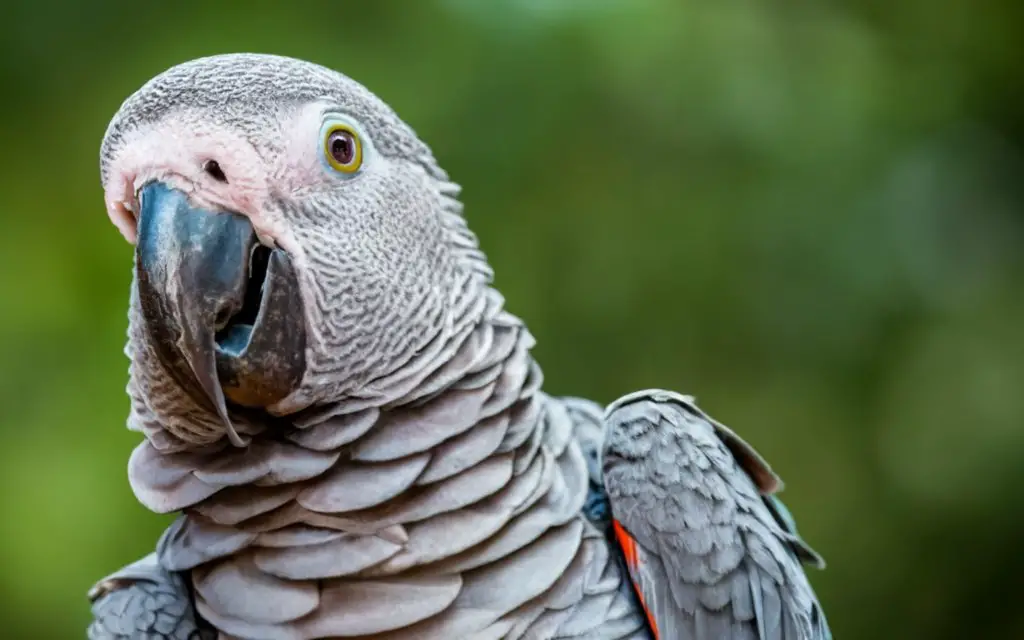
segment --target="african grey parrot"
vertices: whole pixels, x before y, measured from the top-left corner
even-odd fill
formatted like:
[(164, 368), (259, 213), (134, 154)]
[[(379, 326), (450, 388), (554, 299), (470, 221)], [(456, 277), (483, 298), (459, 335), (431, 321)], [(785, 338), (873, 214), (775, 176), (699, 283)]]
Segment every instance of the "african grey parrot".
[(130, 360), (130, 428), (145, 435), (127, 465), (131, 485), (141, 504), (158, 513), (179, 513), (151, 555), (105, 578), (93, 588), (91, 638), (230, 638), (299, 640), (335, 637), (443, 639), (556, 638), (829, 639), (827, 623), (800, 564), (821, 561), (798, 537), (791, 517), (773, 495), (779, 481), (750, 445), (700, 411), (690, 397), (657, 390), (630, 394), (603, 409), (591, 401), (544, 394), (541, 369), (529, 353), (535, 340), (491, 285), (492, 272), (462, 214), (458, 189), (413, 131), (382, 100), (348, 77), (312, 63), (271, 55), (233, 54), (193, 60), (160, 73), (126, 100), (108, 127), (100, 152), (107, 213), (135, 250), (126, 353)]

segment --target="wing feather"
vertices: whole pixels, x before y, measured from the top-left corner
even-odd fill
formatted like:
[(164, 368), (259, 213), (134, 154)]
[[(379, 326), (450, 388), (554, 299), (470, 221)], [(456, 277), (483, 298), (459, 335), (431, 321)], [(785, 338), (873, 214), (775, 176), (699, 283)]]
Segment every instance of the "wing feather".
[(168, 572), (158, 565), (155, 553), (150, 555), (108, 576), (94, 585), (89, 594), (92, 607), (93, 619), (87, 631), (88, 640), (127, 640), (135, 638), (151, 638), (155, 640), (213, 640), (217, 633), (198, 618), (187, 584), (179, 574)]
[(799, 537), (793, 517), (774, 493), (782, 487), (781, 480), (751, 445), (699, 409), (691, 397), (656, 390), (629, 394), (611, 405), (605, 415), (606, 437), (603, 454), (603, 479), (611, 507), (614, 537), (623, 554), (634, 585), (657, 637), (699, 640), (831, 640), (831, 635), (820, 605), (802, 567), (803, 562), (824, 566), (822, 558)]

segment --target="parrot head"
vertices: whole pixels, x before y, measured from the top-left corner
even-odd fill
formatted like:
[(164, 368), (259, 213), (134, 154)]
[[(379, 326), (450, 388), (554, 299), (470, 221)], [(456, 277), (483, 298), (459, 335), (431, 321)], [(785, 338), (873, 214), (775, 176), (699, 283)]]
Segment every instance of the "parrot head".
[(149, 435), (162, 430), (179, 446), (209, 444), (225, 437), (242, 446), (249, 415), (282, 416), (360, 392), (402, 367), (431, 344), (450, 335), (457, 311), (490, 274), (462, 215), (457, 190), (420, 138), (380, 99), (349, 77), (310, 62), (270, 55), (231, 54), (193, 60), (160, 73), (125, 100), (108, 127), (101, 148), (101, 175), (109, 217), (135, 249), (127, 352), (131, 359), (133, 417)]

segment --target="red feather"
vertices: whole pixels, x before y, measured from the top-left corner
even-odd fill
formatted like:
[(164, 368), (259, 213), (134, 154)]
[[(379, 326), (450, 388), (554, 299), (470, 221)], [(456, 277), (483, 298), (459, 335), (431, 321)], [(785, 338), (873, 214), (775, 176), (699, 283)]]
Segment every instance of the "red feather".
[[(613, 519), (612, 522), (614, 534), (622, 550), (623, 554), (632, 574), (638, 570), (640, 565), (640, 558), (636, 541), (617, 520)], [(636, 581), (631, 574), (631, 580), (654, 636), (655, 640), (659, 640), (659, 631), (655, 620), (649, 610), (644, 599), (644, 595)]]

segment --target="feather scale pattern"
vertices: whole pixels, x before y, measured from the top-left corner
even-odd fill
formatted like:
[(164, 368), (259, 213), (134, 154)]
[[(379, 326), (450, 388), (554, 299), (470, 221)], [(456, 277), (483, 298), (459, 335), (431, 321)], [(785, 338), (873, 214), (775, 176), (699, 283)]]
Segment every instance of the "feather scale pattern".
[[(374, 406), (359, 397), (298, 416), (289, 426), (260, 434), (244, 450), (218, 446), (162, 453), (147, 439), (131, 457), (130, 476), (137, 497), (154, 512), (182, 512), (158, 543), (157, 557), (164, 568), (190, 575), (198, 613), (225, 633), (238, 638), (302, 640), (333, 637), (412, 638), (648, 638), (608, 540), (582, 512), (590, 490), (588, 462), (575, 431), (582, 421), (563, 400), (540, 392), (540, 370), (529, 354), (535, 340), (520, 321), (503, 310), (502, 298), (490, 287), (476, 292), (485, 304), (464, 305), (467, 315), (452, 331), (451, 342), (423, 355), (418, 371), (373, 384)], [(601, 408), (587, 405), (591, 419)]]

